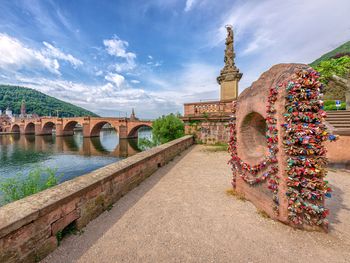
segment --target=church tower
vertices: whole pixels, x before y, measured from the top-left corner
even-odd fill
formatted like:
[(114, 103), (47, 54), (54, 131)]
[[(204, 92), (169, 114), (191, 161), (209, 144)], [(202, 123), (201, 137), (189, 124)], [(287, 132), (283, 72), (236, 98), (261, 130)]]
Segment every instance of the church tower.
[(20, 112), (21, 111), (20, 115), (21, 117), (25, 117), (26, 115), (26, 109), (25, 100), (22, 100), (21, 108)]
[(231, 24), (226, 26), (227, 31), (225, 55), (224, 60), (225, 64), (223, 69), (221, 70), (220, 75), (217, 79), (218, 84), (221, 86), (220, 99), (222, 101), (229, 101), (236, 100), (238, 96), (238, 83), (241, 78), (243, 74), (239, 72), (239, 69), (235, 65), (234, 59), (235, 59), (233, 30)]

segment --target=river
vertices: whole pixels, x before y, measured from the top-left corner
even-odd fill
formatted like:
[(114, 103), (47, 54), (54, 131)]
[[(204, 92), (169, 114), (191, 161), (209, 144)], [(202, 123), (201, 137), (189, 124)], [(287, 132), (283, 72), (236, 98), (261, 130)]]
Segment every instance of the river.
[[(65, 181), (84, 174), (109, 164), (126, 158), (140, 152), (137, 139), (119, 139), (117, 133), (113, 130), (101, 130), (100, 137), (88, 138), (83, 138), (82, 133), (77, 131), (73, 136), (59, 137), (51, 136), (18, 135), (20, 134), (4, 135), (0, 135), (0, 181), (6, 178), (15, 176), (18, 173), (26, 174), (37, 166), (57, 169), (57, 174), (60, 175), (60, 182)], [(150, 137), (150, 130), (139, 130), (139, 138)]]

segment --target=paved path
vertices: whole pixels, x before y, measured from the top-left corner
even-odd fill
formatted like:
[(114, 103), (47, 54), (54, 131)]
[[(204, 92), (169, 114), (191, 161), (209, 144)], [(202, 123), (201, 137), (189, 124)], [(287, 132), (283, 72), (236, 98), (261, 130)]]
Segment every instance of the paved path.
[(339, 172), (330, 174), (330, 180), (334, 186), (335, 196), (330, 203), (332, 207), (331, 230), (329, 234), (308, 232), (293, 229), (280, 223), (261, 217), (251, 203), (238, 200), (226, 194), (226, 190), (230, 188), (230, 171), (227, 165), (228, 154), (224, 152), (209, 152), (207, 147), (198, 145), (191, 148), (166, 166), (162, 168), (139, 186), (117, 202), (113, 208), (90, 223), (81, 235), (73, 235), (65, 238), (59, 248), (46, 258), (43, 262), (58, 263), (81, 262), (85, 263), (124, 262), (345, 262), (350, 259), (350, 174)]

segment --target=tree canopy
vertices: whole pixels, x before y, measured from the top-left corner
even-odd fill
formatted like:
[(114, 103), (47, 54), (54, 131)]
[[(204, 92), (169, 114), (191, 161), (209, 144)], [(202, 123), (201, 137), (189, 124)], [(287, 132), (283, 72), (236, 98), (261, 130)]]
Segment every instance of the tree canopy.
[(349, 74), (350, 70), (350, 57), (348, 56), (344, 56), (339, 58), (334, 58), (322, 61), (315, 69), (316, 70), (321, 74), (320, 81), (326, 84), (328, 83), (331, 78), (335, 75), (341, 77), (347, 76)]
[(60, 117), (83, 116), (98, 116), (94, 113), (74, 105), (57, 99), (32, 89), (22, 87), (6, 85), (0, 85), (0, 109), (4, 110), (8, 107), (12, 110), (14, 114), (19, 114), (21, 106), (22, 100), (25, 100), (27, 113), (34, 113), (40, 116), (57, 115), (57, 111)]
[(184, 125), (182, 121), (177, 116), (173, 114), (171, 114), (164, 116), (160, 117), (153, 122), (152, 129), (153, 140), (159, 144), (162, 144), (181, 137), (184, 135)]

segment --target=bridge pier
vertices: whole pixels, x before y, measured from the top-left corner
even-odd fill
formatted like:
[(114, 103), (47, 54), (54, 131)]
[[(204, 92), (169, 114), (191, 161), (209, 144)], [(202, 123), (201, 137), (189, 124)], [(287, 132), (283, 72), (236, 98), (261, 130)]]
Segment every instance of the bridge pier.
[(128, 131), (127, 126), (123, 125), (122, 125), (120, 126), (119, 127), (119, 138), (122, 139), (127, 139), (128, 137)]

